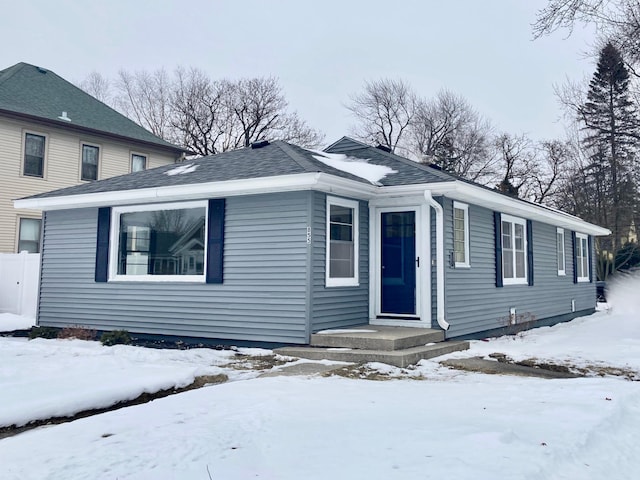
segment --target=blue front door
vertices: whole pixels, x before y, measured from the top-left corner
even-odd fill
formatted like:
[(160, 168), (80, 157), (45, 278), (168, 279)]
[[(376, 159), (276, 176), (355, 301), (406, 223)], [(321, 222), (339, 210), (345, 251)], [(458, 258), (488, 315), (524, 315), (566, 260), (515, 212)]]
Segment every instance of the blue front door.
[(411, 211), (381, 212), (381, 313), (396, 315), (416, 315), (416, 269), (417, 265), (416, 248), (416, 211)]

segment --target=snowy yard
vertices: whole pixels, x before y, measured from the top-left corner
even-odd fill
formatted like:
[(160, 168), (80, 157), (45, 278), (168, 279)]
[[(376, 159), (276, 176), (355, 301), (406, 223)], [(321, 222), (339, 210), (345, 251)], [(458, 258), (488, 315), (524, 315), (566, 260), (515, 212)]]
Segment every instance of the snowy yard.
[(414, 369), (399, 369), (378, 364), (367, 366), (390, 379), (386, 382), (336, 377), (281, 377), (259, 378), (257, 369), (237, 369), (238, 360), (271, 353), (253, 349), (239, 352), (252, 357), (240, 357), (237, 352), (197, 349), (185, 351), (103, 346), (96, 342), (0, 338), (0, 425), (8, 425), (100, 406), (160, 388), (187, 385), (196, 375), (226, 373), (230, 381), (64, 424), (39, 428), (0, 440), (0, 478), (5, 479), (278, 479), (423, 479), (434, 478), (471, 479), (635, 479), (640, 468), (640, 384), (620, 376), (597, 376), (606, 371), (595, 367), (611, 367), (640, 375), (640, 322), (634, 288), (630, 296), (612, 296), (613, 310), (548, 328), (537, 329), (517, 336), (472, 342), (472, 349), (449, 357), (482, 356), (499, 351), (517, 360), (534, 358), (585, 369), (591, 377), (563, 380), (476, 374), (443, 368), (436, 360), (423, 362)]

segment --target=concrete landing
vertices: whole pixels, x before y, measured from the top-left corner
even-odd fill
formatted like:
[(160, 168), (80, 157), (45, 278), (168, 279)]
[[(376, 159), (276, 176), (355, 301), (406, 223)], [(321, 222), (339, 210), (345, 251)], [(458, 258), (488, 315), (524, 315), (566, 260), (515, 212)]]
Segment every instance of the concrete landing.
[(405, 367), (415, 364), (421, 360), (435, 357), (458, 351), (469, 349), (469, 343), (465, 341), (449, 341), (425, 345), (415, 346), (398, 350), (379, 350), (359, 349), (340, 347), (315, 347), (311, 346), (293, 347), (283, 347), (273, 351), (282, 355), (319, 360), (323, 359), (356, 363), (379, 362), (401, 367)]
[(403, 327), (365, 325), (360, 327), (345, 329), (325, 330), (312, 335), (310, 345), (316, 347), (349, 348), (354, 349), (394, 351), (444, 341), (444, 332), (440, 330)]

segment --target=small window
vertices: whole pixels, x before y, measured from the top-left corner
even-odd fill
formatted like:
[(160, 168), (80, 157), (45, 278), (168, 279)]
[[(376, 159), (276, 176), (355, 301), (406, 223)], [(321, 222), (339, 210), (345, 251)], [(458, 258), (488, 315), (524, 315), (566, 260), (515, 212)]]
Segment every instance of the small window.
[(326, 249), (327, 253), (326, 270), (326, 286), (358, 286), (358, 202), (329, 197), (327, 197), (327, 236)]
[(503, 278), (504, 284), (527, 284), (527, 267), (526, 222), (522, 219), (506, 215), (502, 215), (501, 228), (502, 226), (502, 249), (503, 271)]
[(576, 233), (576, 265), (577, 273), (576, 277), (578, 282), (589, 282), (589, 259), (588, 236), (580, 233)]
[(18, 248), (18, 253), (25, 251), (29, 253), (40, 253), (40, 243), (41, 219), (20, 218)]
[(45, 141), (45, 136), (30, 133), (26, 133), (25, 136), (24, 159), (24, 165), (23, 174), (26, 176), (43, 177), (44, 173)]
[(454, 261), (455, 267), (470, 267), (469, 256), (469, 231), (468, 210), (468, 206), (465, 204), (454, 202), (453, 207), (453, 220), (454, 242)]
[(83, 144), (82, 145), (81, 179), (87, 181), (97, 180), (98, 176), (99, 152), (99, 147), (93, 145)]
[(186, 204), (169, 204), (144, 207), (119, 207), (113, 209), (112, 224), (112, 244), (114, 248), (110, 254), (112, 267), (111, 278), (118, 280), (168, 280), (205, 281), (206, 237), (206, 226), (207, 208), (205, 202), (190, 202)]
[(566, 274), (565, 259), (565, 241), (564, 230), (561, 228), (557, 228), (556, 240), (557, 254), (557, 267), (559, 276), (563, 276)]
[(136, 172), (146, 170), (147, 166), (147, 158), (145, 155), (135, 154), (131, 154), (131, 172)]

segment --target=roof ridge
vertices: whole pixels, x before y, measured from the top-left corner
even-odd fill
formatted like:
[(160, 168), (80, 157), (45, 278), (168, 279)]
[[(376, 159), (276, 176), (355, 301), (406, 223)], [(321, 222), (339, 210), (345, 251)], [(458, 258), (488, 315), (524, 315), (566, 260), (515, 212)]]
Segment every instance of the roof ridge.
[(1, 71), (2, 75), (0, 77), (0, 84), (6, 81), (12, 77), (26, 66), (30, 65), (22, 61), (18, 63), (5, 69)]
[(326, 152), (334, 146), (344, 140), (347, 140), (360, 145), (364, 147), (368, 147), (371, 145), (368, 145), (360, 141), (346, 135), (343, 135), (342, 137), (325, 148), (322, 150)]
[(278, 141), (272, 142), (276, 145), (296, 163), (302, 168), (306, 171), (311, 172), (317, 172), (318, 168), (309, 160), (305, 158), (300, 154), (293, 149), (288, 143), (281, 140), (276, 140)]
[[(450, 174), (437, 169), (412, 160), (391, 152), (369, 145), (363, 143), (345, 136), (340, 140), (346, 138), (360, 144), (362, 144), (364, 149), (374, 149), (377, 153), (390, 158), (394, 160), (430, 173), (444, 179), (451, 180), (456, 180), (456, 177)], [(327, 147), (325, 151), (329, 150), (334, 145), (339, 142), (335, 142), (331, 146)]]

